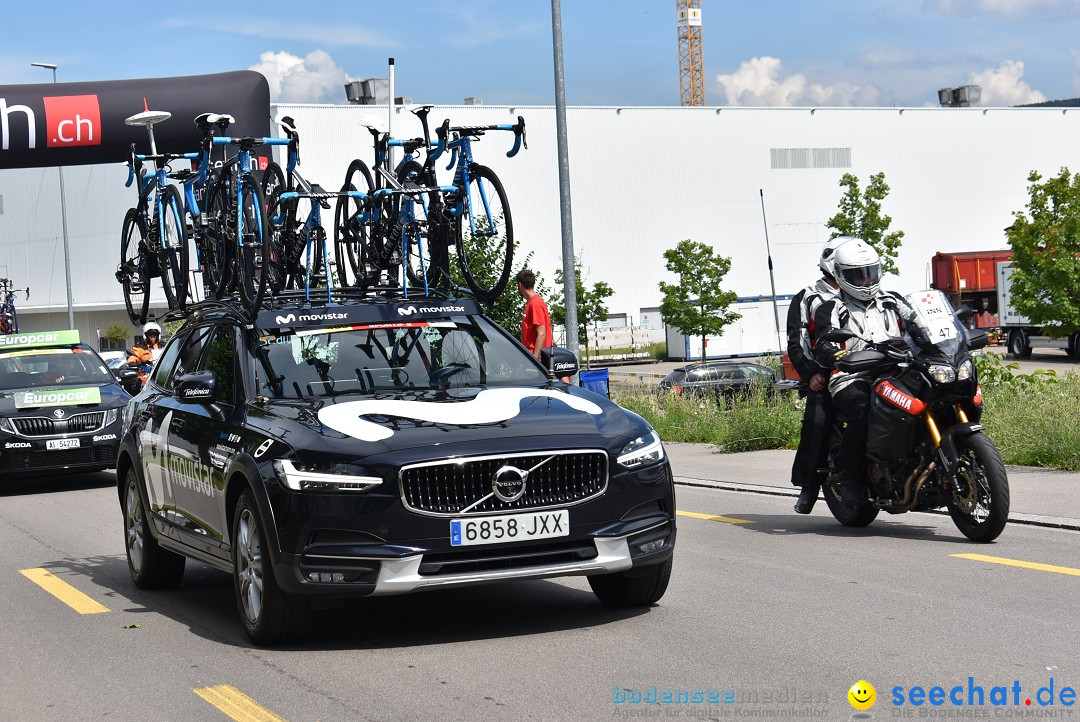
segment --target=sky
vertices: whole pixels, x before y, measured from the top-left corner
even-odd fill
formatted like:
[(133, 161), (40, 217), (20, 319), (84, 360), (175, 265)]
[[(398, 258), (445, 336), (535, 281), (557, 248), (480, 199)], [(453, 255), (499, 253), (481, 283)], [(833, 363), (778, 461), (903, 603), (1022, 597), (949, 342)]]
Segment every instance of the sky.
[[(387, 58), (396, 58), (396, 93), (419, 103), (458, 104), (466, 97), (479, 97), (489, 105), (553, 105), (552, 13), (549, 0), (403, 0), (239, 1), (201, 5), (115, 1), (93, 4), (55, 0), (47, 9), (29, 2), (4, 3), (4, 41), (0, 47), (0, 84), (51, 82), (49, 71), (29, 66), (31, 62), (57, 63), (59, 82), (165, 77), (253, 69), (268, 77), (273, 102), (343, 103), (345, 81), (387, 76)], [(707, 106), (936, 106), (938, 88), (975, 84), (982, 88), (980, 106), (1003, 106), (1080, 97), (1080, 0), (701, 0)], [(568, 105), (672, 106), (680, 103), (675, 0), (561, 0), (566, 98)]]

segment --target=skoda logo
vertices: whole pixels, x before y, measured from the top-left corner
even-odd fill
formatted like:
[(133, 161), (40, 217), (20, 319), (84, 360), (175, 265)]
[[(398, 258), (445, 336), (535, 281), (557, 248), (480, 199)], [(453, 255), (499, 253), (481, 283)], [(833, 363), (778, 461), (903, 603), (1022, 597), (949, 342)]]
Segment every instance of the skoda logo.
[(53, 411), (53, 416), (57, 419), (63, 419), (67, 413), (62, 409), (57, 409)]
[(521, 498), (526, 490), (526, 482), (529, 472), (515, 467), (507, 465), (497, 470), (492, 479), (492, 491), (497, 498), (504, 502), (513, 502)]

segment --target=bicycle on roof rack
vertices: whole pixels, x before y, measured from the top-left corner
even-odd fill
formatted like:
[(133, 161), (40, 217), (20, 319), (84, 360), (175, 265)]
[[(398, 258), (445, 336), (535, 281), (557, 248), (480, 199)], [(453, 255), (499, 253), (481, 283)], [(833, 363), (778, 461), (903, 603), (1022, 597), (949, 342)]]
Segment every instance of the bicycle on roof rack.
[[(350, 163), (342, 191), (361, 191), (371, 198), (366, 216), (361, 205), (346, 198), (339, 199), (335, 212), (334, 234), (335, 256), (343, 284), (359, 286), (398, 284), (405, 288), (409, 283), (431, 286), (441, 285), (432, 282), (429, 219), (431, 202), (437, 202), (430, 189), (422, 188), (416, 181), (421, 165), (414, 159), (421, 148), (430, 154), (432, 146), (425, 131), (425, 138), (391, 139), (380, 120), (367, 119), (362, 124), (371, 133), (374, 149), (375, 175), (360, 158)], [(394, 168), (390, 168), (389, 151), (395, 147), (403, 148), (404, 154)], [(420, 118), (426, 130), (426, 118), (432, 106), (416, 106), (410, 110)]]
[(14, 288), (12, 280), (8, 278), (0, 278), (0, 334), (7, 334), (18, 333), (20, 329), (16, 308), (16, 292), (23, 292), (28, 300), (29, 296), (29, 287), (24, 290)]
[(207, 202), (208, 225), (214, 228), (205, 249), (211, 256), (220, 255), (203, 262), (210, 275), (209, 284), (213, 287), (218, 298), (238, 290), (246, 306), (253, 311), (258, 309), (267, 290), (273, 251), (267, 219), (267, 206), (260, 183), (255, 178), (252, 166), (254, 149), (261, 146), (282, 146), (290, 143), (288, 138), (212, 136), (210, 146), (238, 146), (238, 152), (222, 164), (217, 178), (209, 188)]
[[(158, 153), (153, 130), (154, 125), (172, 117), (169, 112), (145, 110), (126, 119), (126, 125), (146, 127), (149, 137), (151, 153), (147, 155), (137, 154), (134, 143), (129, 150), (127, 188), (138, 179), (138, 202), (125, 213), (121, 238), (121, 260), (115, 275), (122, 286), (128, 315), (133, 324), (146, 323), (152, 279), (160, 277), (169, 308), (183, 307), (187, 300), (188, 253), (183, 201), (177, 188), (169, 183), (170, 173), (169, 162), (176, 159), (197, 160), (201, 155), (197, 153)], [(143, 170), (146, 161), (153, 161), (154, 171)]]

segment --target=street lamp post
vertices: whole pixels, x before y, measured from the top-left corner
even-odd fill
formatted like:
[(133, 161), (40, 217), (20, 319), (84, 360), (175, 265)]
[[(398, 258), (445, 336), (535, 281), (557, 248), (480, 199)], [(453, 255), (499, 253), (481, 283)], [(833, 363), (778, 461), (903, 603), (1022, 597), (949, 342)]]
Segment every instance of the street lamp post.
[[(75, 328), (74, 323), (69, 250), (69, 238), (66, 220), (66, 200), (63, 167), (58, 165), (60, 189), (61, 213), (63, 240), (67, 306), (68, 328)], [(57, 64), (33, 62), (31, 66), (52, 70), (53, 84), (57, 83)]]

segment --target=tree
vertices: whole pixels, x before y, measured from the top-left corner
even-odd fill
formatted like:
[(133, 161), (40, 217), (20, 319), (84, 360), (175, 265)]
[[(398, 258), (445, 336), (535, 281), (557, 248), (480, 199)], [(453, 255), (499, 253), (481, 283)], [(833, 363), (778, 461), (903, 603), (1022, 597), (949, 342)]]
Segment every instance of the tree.
[(113, 322), (106, 327), (100, 338), (100, 351), (121, 350), (126, 350), (131, 343), (132, 333), (129, 326), (120, 322)]
[(702, 340), (702, 359), (705, 359), (705, 336), (722, 334), (725, 326), (741, 318), (740, 314), (727, 311), (728, 307), (737, 300), (735, 292), (721, 290), (721, 282), (731, 267), (731, 259), (716, 255), (712, 246), (687, 239), (681, 242), (675, 247), (664, 252), (667, 270), (679, 276), (679, 282), (675, 284), (660, 282), (659, 287), (663, 295), (661, 313), (666, 322), (688, 336), (699, 335)]
[(1066, 335), (1080, 329), (1080, 200), (1080, 174), (1073, 176), (1066, 167), (1056, 176), (1045, 180), (1034, 170), (1028, 176), (1030, 198), (1025, 211), (1014, 211), (1014, 222), (1006, 231), (1012, 251), (1013, 273), (1011, 283), (1011, 303), (1019, 313), (1028, 317), (1032, 323), (1043, 327), (1044, 333), (1056, 337)]
[(826, 227), (833, 229), (830, 239), (842, 236), (851, 236), (863, 239), (881, 255), (883, 273), (899, 273), (895, 261), (904, 233), (903, 231), (888, 232), (892, 221), (891, 217), (883, 214), (881, 203), (890, 191), (882, 172), (871, 176), (865, 191), (860, 194), (859, 179), (850, 173), (845, 173), (838, 184), (846, 189), (840, 201), (838, 213), (827, 222)]
[[(589, 330), (595, 322), (607, 320), (608, 310), (605, 302), (614, 292), (608, 283), (601, 281), (595, 283), (591, 289), (587, 289), (582, 279), (582, 260), (579, 255), (575, 260), (578, 332), (578, 341), (586, 350), (586, 361), (588, 365)], [(552, 295), (550, 305), (553, 325), (566, 325), (566, 316), (563, 291), (564, 284), (562, 268), (555, 270), (555, 281), (556, 289)]]
[[(534, 290), (543, 298), (547, 298), (548, 290), (544, 281), (531, 265), (534, 253), (530, 252), (524, 260), (512, 266), (512, 271), (509, 282), (504, 290), (494, 302), (483, 309), (486, 315), (515, 337), (519, 337), (524, 308), (524, 301), (518, 293), (514, 278), (522, 269), (529, 268), (536, 274)], [(463, 243), (463, 248), (470, 260), (470, 268), (481, 274), (487, 266), (486, 261), (502, 251), (491, 248), (492, 244), (500, 244), (505, 242), (505, 238), (501, 236), (486, 241), (467, 235)], [(450, 263), (452, 280), (455, 287), (468, 289), (458, 263), (452, 258)], [(514, 258), (519, 258), (518, 249), (519, 244), (515, 239), (513, 247)], [(493, 278), (481, 277), (481, 281), (487, 283), (493, 282)], [(491, 275), (496, 272), (492, 268)]]

